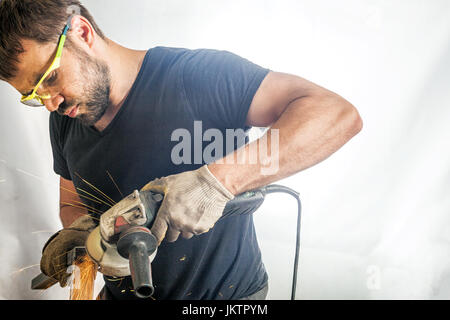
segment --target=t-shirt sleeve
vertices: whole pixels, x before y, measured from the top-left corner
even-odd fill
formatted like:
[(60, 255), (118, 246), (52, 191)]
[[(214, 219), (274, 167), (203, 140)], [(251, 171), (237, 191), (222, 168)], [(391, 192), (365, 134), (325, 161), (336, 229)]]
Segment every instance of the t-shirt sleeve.
[(206, 117), (219, 127), (234, 128), (244, 128), (249, 108), (255, 94), (264, 78), (270, 70), (262, 67), (228, 51), (222, 51), (207, 49), (201, 49), (197, 50), (193, 50), (189, 56), (183, 69), (183, 83), (187, 98), (195, 116), (200, 120)]
[(68, 180), (72, 180), (68, 169), (66, 160), (63, 156), (62, 145), (60, 137), (60, 130), (59, 130), (55, 115), (51, 113), (50, 116), (49, 122), (50, 138), (53, 156), (53, 168), (55, 173), (59, 175)]

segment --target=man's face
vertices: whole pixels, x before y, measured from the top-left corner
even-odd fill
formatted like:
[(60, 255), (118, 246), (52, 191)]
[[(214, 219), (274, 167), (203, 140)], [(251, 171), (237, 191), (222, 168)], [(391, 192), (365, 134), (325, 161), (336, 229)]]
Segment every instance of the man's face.
[[(60, 67), (49, 74), (45, 82), (38, 88), (38, 94), (50, 94), (51, 98), (43, 101), (46, 107), (51, 112), (55, 111), (60, 114), (78, 118), (84, 126), (93, 126), (104, 115), (109, 105), (110, 83), (110, 72), (106, 63), (89, 55), (75, 45), (70, 43), (63, 50)], [(31, 40), (24, 40), (23, 45), (25, 52), (19, 56), (18, 75), (10, 82), (21, 94), (27, 94), (31, 92), (39, 80), (41, 75), (48, 69), (55, 56), (56, 44), (40, 44)]]

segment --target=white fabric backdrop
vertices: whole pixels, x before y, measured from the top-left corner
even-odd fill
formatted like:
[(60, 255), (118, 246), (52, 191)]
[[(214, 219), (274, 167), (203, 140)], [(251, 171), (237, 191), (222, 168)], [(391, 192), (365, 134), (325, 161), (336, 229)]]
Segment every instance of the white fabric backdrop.
[[(450, 132), (449, 128), (450, 116), (450, 2), (446, 0), (366, 0), (253, 1), (167, 0), (137, 1), (85, 0), (84, 4), (89, 8), (106, 34), (115, 41), (132, 48), (145, 49), (158, 45), (194, 48), (212, 48), (229, 50), (270, 69), (300, 75), (342, 95), (357, 107), (364, 121), (363, 131), (335, 154), (320, 164), (281, 182), (299, 191), (303, 202), (302, 238), (297, 297), (303, 299), (450, 299)], [(0, 83), (1, 102), (0, 113), (0, 299), (68, 299), (68, 290), (55, 287), (45, 292), (34, 292), (29, 289), (31, 280), (39, 271), (40, 251), (47, 238), (61, 227), (58, 216), (58, 179), (52, 171), (52, 159), (47, 127), (48, 111), (23, 108), (18, 102), (18, 93), (6, 83)], [(269, 299), (289, 299), (290, 293), (295, 237), (295, 201), (284, 195), (271, 195), (256, 215), (257, 231), (270, 279)], [(100, 276), (96, 288), (101, 286)]]

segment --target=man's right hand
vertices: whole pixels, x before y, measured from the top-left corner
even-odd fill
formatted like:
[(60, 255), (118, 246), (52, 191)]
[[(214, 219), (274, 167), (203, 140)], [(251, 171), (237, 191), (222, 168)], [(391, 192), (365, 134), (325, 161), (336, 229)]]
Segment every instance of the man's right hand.
[(51, 236), (44, 246), (40, 265), (42, 273), (59, 281), (61, 287), (65, 287), (67, 284), (67, 279), (71, 276), (67, 271), (67, 253), (74, 248), (78, 246), (85, 246), (85, 242), (89, 234), (98, 224), (89, 216), (82, 216), (76, 220), (67, 228), (61, 230)]

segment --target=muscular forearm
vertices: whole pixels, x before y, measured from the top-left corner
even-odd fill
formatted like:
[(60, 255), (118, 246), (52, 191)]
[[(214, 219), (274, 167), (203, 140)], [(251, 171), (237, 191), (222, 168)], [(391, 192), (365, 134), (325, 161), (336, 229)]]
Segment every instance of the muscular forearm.
[[(228, 155), (223, 159), (208, 165), (210, 170), (226, 188), (236, 195), (245, 191), (266, 185), (289, 176), (314, 165), (330, 156), (361, 130), (362, 123), (358, 113), (352, 105), (337, 95), (322, 95), (324, 96), (306, 97), (297, 99), (290, 103), (279, 118), (266, 133), (263, 137)], [(246, 161), (241, 161), (244, 154)], [(268, 145), (265, 149), (260, 146)]]
[(70, 226), (74, 221), (82, 216), (86, 215), (88, 214), (87, 210), (67, 205), (60, 207), (60, 217), (63, 227), (66, 228)]

